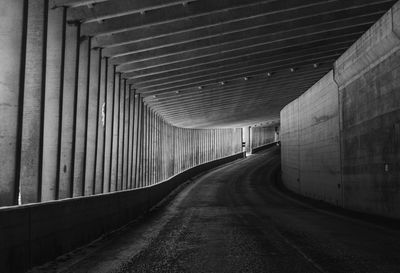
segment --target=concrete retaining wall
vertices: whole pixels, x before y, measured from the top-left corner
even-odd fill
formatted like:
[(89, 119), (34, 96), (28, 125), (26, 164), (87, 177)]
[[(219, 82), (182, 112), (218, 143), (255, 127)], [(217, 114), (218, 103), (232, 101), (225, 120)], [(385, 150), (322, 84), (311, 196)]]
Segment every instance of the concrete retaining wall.
[(399, 2), (352, 47), (335, 63), (336, 78), (340, 89), (340, 108), (342, 115), (341, 133), (342, 149), (342, 166), (344, 193), (344, 206), (366, 212), (371, 212), (386, 216), (400, 218), (400, 34), (400, 2)]
[(53, 259), (58, 256), (94, 240), (103, 234), (118, 228), (144, 213), (160, 201), (175, 188), (190, 178), (204, 171), (243, 157), (243, 152), (234, 155), (206, 163), (187, 170), (161, 183), (144, 188), (63, 200), (13, 207), (6, 207), (0, 208), (0, 272), (22, 272), (34, 265), (38, 265)]
[(277, 141), (276, 136), (277, 131), (278, 133), (279, 124), (272, 124), (274, 125), (264, 126), (255, 126), (250, 128), (250, 138), (251, 136), (250, 145), (250, 149), (252, 150), (256, 148), (272, 142)]
[(303, 95), (285, 107), (281, 112), (282, 176), (284, 184), (292, 191), (350, 209), (400, 219), (400, 67), (400, 1), (335, 62), (334, 69)]
[(340, 163), (339, 124), (338, 101), (338, 89), (333, 79), (333, 73), (330, 72), (310, 89), (295, 101), (284, 108), (281, 113), (282, 169), (283, 180), (288, 188), (296, 192), (310, 197), (327, 201), (334, 204), (341, 204), (340, 181)]

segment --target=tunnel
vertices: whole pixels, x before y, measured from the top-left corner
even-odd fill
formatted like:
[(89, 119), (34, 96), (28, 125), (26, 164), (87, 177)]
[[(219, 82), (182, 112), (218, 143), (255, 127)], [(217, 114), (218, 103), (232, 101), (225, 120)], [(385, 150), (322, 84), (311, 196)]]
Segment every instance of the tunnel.
[(303, 273), (400, 272), (400, 2), (393, 0), (0, 0), (0, 272), (73, 272), (155, 272), (273, 272)]

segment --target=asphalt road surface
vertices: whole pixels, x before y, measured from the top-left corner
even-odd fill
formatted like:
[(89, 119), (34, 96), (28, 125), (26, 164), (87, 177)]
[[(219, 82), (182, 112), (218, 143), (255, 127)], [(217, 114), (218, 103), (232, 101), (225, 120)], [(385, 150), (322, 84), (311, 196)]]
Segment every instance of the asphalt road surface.
[(336, 272), (344, 273), (351, 272), (400, 272), (400, 230), (367, 221), (352, 218), (339, 213), (324, 210), (286, 195), (276, 188), (274, 174), (280, 161), (278, 148), (275, 148), (215, 169), (191, 181), (167, 202), (145, 217), (110, 236), (74, 253), (65, 256), (32, 272), (150, 272), (228, 272), (287, 272), (291, 273)]

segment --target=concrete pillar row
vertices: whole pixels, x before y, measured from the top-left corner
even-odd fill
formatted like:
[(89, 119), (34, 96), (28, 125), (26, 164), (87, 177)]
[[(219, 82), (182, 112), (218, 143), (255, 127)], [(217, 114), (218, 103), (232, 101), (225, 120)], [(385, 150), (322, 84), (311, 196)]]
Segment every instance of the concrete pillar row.
[[(49, 0), (0, 0), (4, 14), (0, 28), (2, 66), (0, 71), (1, 91), (0, 117), (5, 117), (0, 124), (0, 152), (8, 157), (0, 158), (0, 206), (45, 201), (97, 194), (152, 185), (194, 166), (227, 154), (222, 151), (232, 151), (232, 143), (220, 141), (229, 130), (205, 130), (177, 128), (169, 124), (159, 115), (143, 103), (143, 99), (132, 88), (103, 54), (101, 48), (92, 48), (92, 37), (82, 37), (80, 24), (67, 24), (68, 9), (63, 7), (53, 9), (49, 7)], [(219, 156), (209, 154), (213, 150)]]

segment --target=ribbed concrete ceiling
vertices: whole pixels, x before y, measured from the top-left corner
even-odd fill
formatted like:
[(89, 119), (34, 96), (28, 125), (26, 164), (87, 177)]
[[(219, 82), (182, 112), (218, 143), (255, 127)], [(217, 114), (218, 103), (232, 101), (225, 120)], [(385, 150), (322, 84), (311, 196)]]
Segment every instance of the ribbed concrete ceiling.
[(186, 127), (223, 127), (248, 125), (279, 118), (279, 112), (282, 107), (305, 91), (330, 70), (334, 61), (394, 4), (395, 0), (193, 0), (188, 1), (166, 0), (117, 0), (101, 1), (54, 0), (56, 6), (69, 6), (68, 20), (82, 22), (80, 34), (93, 37), (92, 42), (93, 47), (102, 47), (104, 53), (134, 88), (145, 97), (145, 102), (175, 125)]

